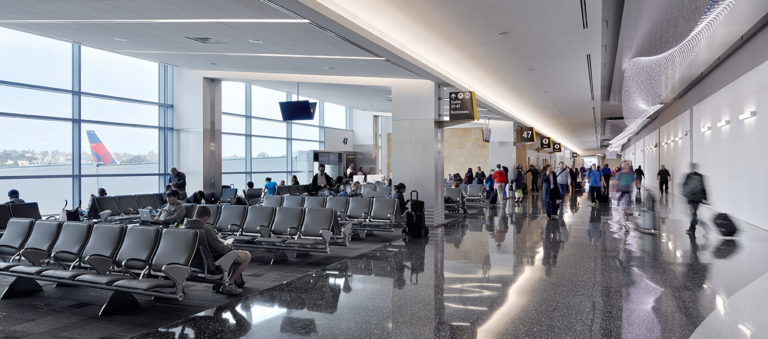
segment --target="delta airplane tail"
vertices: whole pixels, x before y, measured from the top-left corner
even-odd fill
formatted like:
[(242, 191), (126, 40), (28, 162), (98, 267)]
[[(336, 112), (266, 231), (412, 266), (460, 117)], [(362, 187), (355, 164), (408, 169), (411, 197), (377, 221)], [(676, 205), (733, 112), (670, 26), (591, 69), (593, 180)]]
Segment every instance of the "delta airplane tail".
[(99, 138), (95, 131), (91, 130), (86, 131), (91, 151), (94, 162), (98, 165), (115, 165), (119, 164)]

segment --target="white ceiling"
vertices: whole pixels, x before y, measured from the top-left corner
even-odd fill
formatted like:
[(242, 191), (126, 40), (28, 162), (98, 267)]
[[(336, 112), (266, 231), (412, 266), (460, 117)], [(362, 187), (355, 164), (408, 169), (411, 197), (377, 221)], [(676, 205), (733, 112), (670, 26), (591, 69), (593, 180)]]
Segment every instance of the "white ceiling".
[[(474, 90), (484, 102), (515, 119), (529, 125), (579, 151), (597, 148), (592, 107), (599, 113), (601, 66), (601, 2), (586, 1), (590, 29), (582, 30), (582, 17), (579, 2), (504, 0), (468, 1), (422, 0), (418, 1), (400, 0), (300, 0), (305, 4), (354, 30), (367, 38), (389, 45), (391, 50), (415, 64), (431, 71), (446, 82), (462, 88)], [(591, 53), (593, 69), (593, 82), (596, 98), (592, 100), (589, 87), (586, 54)]]
[[(366, 60), (319, 58), (295, 58), (242, 55), (222, 55), (222, 53), (273, 54), (290, 54), (356, 57), (377, 57), (308, 23), (237, 23), (233, 22), (155, 23), (140, 22), (96, 23), (73, 22), (70, 20), (220, 19), (296, 19), (288, 14), (260, 1), (252, 0), (65, 0), (0, 0), (0, 26), (91, 46), (153, 61), (194, 69), (281, 73), (410, 78), (414, 74), (385, 60)], [(208, 37), (223, 44), (202, 44), (185, 37)], [(64, 20), (64, 22), (45, 23), (35, 22), (8, 22), (8, 20)], [(165, 53), (143, 53), (148, 51), (160, 51)], [(262, 41), (254, 44), (248, 40)]]

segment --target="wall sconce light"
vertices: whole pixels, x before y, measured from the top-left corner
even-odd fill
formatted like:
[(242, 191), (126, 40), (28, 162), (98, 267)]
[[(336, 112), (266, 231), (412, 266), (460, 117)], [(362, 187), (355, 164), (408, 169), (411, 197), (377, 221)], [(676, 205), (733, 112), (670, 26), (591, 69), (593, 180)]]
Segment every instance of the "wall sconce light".
[(726, 126), (730, 124), (730, 120), (728, 118), (717, 123), (716, 126), (720, 128)]
[(701, 128), (701, 132), (704, 133), (711, 131), (712, 128), (711, 125), (706, 125)]
[(749, 111), (751, 112), (744, 113), (738, 116), (738, 117), (740, 120), (744, 120), (750, 118), (755, 117), (757, 113), (757, 111)]

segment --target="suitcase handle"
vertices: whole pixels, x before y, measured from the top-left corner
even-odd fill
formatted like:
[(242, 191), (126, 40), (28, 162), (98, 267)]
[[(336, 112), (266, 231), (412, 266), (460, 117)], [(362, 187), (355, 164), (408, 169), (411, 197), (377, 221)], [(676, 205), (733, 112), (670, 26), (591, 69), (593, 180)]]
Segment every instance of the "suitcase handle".
[(416, 199), (414, 200), (419, 200), (418, 193), (419, 192), (415, 190), (411, 190), (413, 191), (410, 191), (410, 199), (413, 200), (414, 193), (416, 193)]

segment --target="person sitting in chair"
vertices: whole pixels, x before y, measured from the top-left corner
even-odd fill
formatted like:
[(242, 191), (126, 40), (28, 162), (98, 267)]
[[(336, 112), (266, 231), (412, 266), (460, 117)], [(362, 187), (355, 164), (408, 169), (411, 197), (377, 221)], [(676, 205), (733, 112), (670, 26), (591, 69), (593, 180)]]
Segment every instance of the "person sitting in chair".
[(208, 245), (215, 260), (218, 260), (229, 252), (234, 251), (236, 255), (233, 265), (233, 270), (228, 278), (219, 290), (219, 292), (236, 295), (243, 293), (242, 289), (237, 286), (235, 282), (241, 275), (251, 261), (251, 255), (248, 251), (240, 250), (234, 250), (232, 245), (225, 242), (219, 239), (215, 230), (207, 222), (211, 215), (211, 210), (205, 206), (198, 206), (195, 213), (194, 219), (187, 220), (182, 228), (189, 229), (203, 230)]

